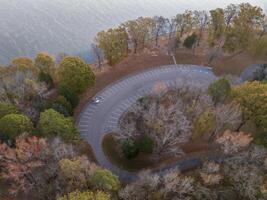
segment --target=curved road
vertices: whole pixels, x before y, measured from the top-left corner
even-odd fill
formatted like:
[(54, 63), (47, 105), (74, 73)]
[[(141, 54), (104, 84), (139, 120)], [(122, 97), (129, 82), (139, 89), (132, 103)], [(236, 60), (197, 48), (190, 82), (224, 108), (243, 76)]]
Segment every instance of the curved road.
[(117, 175), (123, 180), (131, 181), (136, 177), (136, 173), (123, 170), (112, 164), (104, 154), (102, 150), (101, 143), (102, 139), (106, 133), (108, 133), (117, 129), (117, 124), (121, 115), (139, 98), (143, 96), (155, 92), (155, 86), (164, 84), (168, 88), (175, 88), (187, 83), (192, 84), (200, 88), (206, 88), (210, 83), (216, 79), (216, 77), (210, 69), (201, 66), (191, 65), (171, 65), (159, 67), (134, 74), (116, 82), (107, 87), (95, 96), (102, 99), (100, 103), (96, 104), (89, 102), (80, 115), (77, 123), (81, 136), (89, 142), (94, 151), (96, 158), (101, 166), (110, 170)]

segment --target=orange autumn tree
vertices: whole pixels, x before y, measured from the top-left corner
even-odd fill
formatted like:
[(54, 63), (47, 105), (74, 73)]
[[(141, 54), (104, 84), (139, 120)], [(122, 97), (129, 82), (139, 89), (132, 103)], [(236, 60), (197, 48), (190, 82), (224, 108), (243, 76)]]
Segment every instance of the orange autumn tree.
[(43, 160), (47, 145), (46, 140), (35, 137), (25, 138), (21, 137), (16, 140), (16, 148), (12, 148), (4, 143), (0, 145), (0, 175), (9, 182), (11, 183), (11, 186), (9, 192), (14, 195), (20, 191), (24, 191), (28, 190), (34, 185), (36, 180), (33, 174), (34, 170), (46, 164), (44, 160)]

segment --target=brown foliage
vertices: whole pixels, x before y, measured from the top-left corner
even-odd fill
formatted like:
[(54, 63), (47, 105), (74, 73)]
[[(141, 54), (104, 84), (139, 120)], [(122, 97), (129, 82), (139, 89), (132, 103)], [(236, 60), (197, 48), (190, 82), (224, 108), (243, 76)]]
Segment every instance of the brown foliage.
[(253, 139), (251, 136), (251, 134), (247, 134), (243, 132), (233, 132), (229, 130), (226, 130), (221, 137), (217, 138), (216, 142), (220, 144), (224, 152), (227, 154), (235, 153), (243, 149), (249, 145)]
[(25, 191), (30, 189), (32, 184), (35, 184), (35, 179), (32, 172), (37, 169), (45, 165), (45, 161), (42, 159), (45, 153), (45, 150), (47, 146), (47, 143), (45, 139), (40, 139), (36, 137), (32, 137), (28, 138), (18, 138), (16, 141), (16, 148), (12, 148), (4, 144), (0, 144), (0, 168), (2, 169), (0, 173), (2, 177), (8, 180), (12, 183), (9, 191), (11, 194), (15, 194), (19, 191)]

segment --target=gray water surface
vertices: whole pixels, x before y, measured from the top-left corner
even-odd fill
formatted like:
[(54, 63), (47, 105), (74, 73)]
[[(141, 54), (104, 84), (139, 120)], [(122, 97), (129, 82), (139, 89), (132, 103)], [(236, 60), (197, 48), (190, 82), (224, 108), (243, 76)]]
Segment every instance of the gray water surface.
[(28, 56), (33, 57), (37, 53), (41, 51), (46, 51), (55, 55), (62, 52), (70, 54), (81, 54), (86, 58), (90, 59), (89, 47), (97, 32), (117, 25), (127, 20), (136, 18), (140, 16), (147, 16), (162, 15), (166, 17), (170, 17), (187, 9), (195, 10), (212, 9), (218, 7), (224, 7), (231, 3), (239, 3), (244, 1), (267, 8), (267, 0), (186, 0), (0, 0), (0, 64), (8, 64), (13, 57), (20, 56)]

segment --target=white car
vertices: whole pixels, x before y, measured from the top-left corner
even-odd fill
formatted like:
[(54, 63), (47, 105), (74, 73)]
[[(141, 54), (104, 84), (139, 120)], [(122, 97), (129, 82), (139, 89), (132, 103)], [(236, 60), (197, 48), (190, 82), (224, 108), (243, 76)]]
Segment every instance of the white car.
[(97, 104), (101, 102), (102, 99), (99, 97), (95, 97), (92, 99), (92, 103), (93, 103)]

